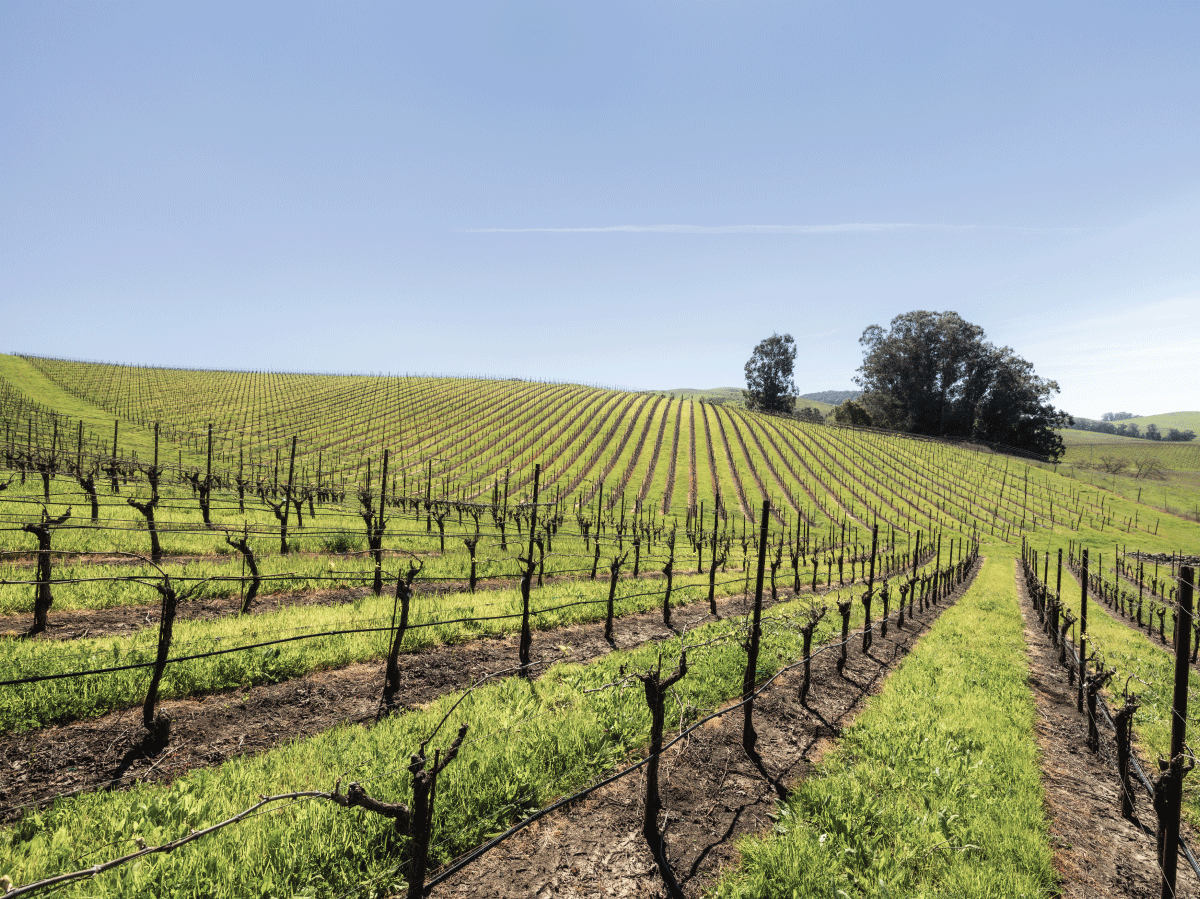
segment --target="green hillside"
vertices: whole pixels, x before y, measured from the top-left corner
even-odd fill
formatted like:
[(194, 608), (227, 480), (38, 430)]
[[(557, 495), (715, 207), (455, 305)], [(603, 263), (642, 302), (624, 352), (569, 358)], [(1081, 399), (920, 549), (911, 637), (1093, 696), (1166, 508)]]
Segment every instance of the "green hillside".
[(1163, 433), (1169, 428), (1176, 428), (1180, 430), (1190, 430), (1200, 435), (1200, 411), (1181, 411), (1147, 416), (1141, 416), (1125, 420), (1129, 424), (1137, 424), (1143, 431), (1148, 424), (1155, 424)]
[[(529, 500), (537, 471), (540, 494), (579, 510), (587, 508), (689, 519), (715, 509), (722, 520), (754, 520), (760, 497), (772, 498), (777, 522), (798, 529), (880, 526), (904, 535), (937, 529), (1018, 541), (1023, 534), (1111, 528), (1153, 530), (1134, 502), (1082, 493), (1047, 467), (897, 434), (864, 432), (753, 414), (743, 406), (669, 394), (637, 393), (532, 381), (204, 371), (112, 365), (27, 357), (3, 357), (5, 434), (9, 446), (19, 446), (30, 432), (41, 453), (52, 443), (51, 426), (66, 434), (84, 433), (85, 455), (99, 463), (111, 454), (111, 420), (122, 421), (118, 456), (148, 458), (152, 428), (160, 427), (162, 460), (177, 479), (205, 463), (211, 425), (213, 469), (258, 487), (285, 482), (295, 444), (294, 481), (343, 491), (363, 488), (389, 452), (389, 487), (396, 496), (469, 503)], [(37, 401), (55, 413), (31, 418), (29, 401)], [(1078, 471), (1084, 473), (1083, 444), (1072, 444)]]
[(708, 389), (678, 388), (665, 391), (654, 391), (650, 393), (662, 393), (673, 398), (719, 403), (725, 403), (744, 404), (744, 392), (742, 388), (736, 387), (721, 387)]

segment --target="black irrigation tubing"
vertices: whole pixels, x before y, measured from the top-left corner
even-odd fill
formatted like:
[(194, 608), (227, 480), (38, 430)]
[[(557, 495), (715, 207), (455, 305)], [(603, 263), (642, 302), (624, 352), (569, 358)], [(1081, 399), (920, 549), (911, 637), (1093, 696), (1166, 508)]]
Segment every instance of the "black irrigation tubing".
[[(373, 550), (354, 550), (338, 552), (310, 549), (297, 549), (289, 555), (323, 557), (343, 557), (370, 556)], [(134, 555), (117, 550), (52, 550), (47, 551), (50, 555), (73, 557)], [(33, 557), (41, 554), (41, 550), (31, 549), (0, 550), (0, 558), (11, 556), (26, 558), (32, 563)], [(232, 557), (232, 553), (221, 555), (190, 553), (163, 554), (167, 558), (176, 557), (195, 558), (211, 561)], [(547, 552), (545, 558), (570, 559), (591, 559), (592, 555), (588, 553)], [(428, 547), (416, 550), (401, 547), (386, 547), (381, 551), (386, 554), (411, 554), (415, 552), (433, 552)], [(666, 555), (658, 555), (648, 551), (642, 554), (642, 560), (647, 563), (662, 562), (670, 557)], [(242, 531), (238, 529), (214, 531), (196, 531), (216, 536), (227, 534), (240, 535)], [(303, 531), (291, 536), (296, 541), (315, 536), (310, 532)], [(157, 529), (160, 536), (175, 535), (185, 532), (161, 528)], [(278, 539), (278, 533), (277, 529), (258, 535), (265, 539)], [(448, 539), (457, 544), (469, 532), (448, 535)], [(438, 540), (437, 536), (422, 535), (430, 544)], [(509, 561), (512, 557), (501, 557), (497, 559), (488, 558), (483, 561)], [(123, 529), (146, 534), (146, 528)], [(328, 536), (344, 536), (344, 531), (330, 532)], [(24, 532), (24, 528), (7, 529), (12, 532)], [(265, 556), (278, 557), (280, 553), (266, 553)], [(629, 547), (632, 541), (625, 541), (624, 549)], [(588, 570), (591, 566), (585, 566), (577, 570)], [(405, 535), (390, 534), (391, 538)], [(59, 530), (71, 529), (64, 525)], [(250, 536), (257, 536), (252, 530)]]
[[(154, 575), (113, 575), (109, 576), (57, 578), (46, 580), (9, 580), (0, 578), (0, 586), (26, 586), (43, 584), (56, 585), (73, 585), (87, 583), (136, 583), (148, 586), (145, 579), (154, 579)], [(363, 578), (365, 586), (371, 575), (371, 569), (350, 569), (341, 571), (335, 570), (327, 574), (305, 574), (294, 572), (284, 572), (272, 574), (260, 574), (256, 580), (260, 582), (288, 580), (313, 581), (341, 581), (351, 578)], [(256, 579), (247, 575), (227, 575), (193, 576), (177, 574), (168, 576), (178, 583), (200, 582), (231, 583), (250, 583)], [(477, 575), (476, 582), (482, 581), (521, 578), (521, 572)], [(425, 582), (460, 582), (467, 580), (465, 576), (444, 575), (424, 578)], [(591, 569), (553, 569), (545, 573), (549, 577), (558, 577)], [(238, 559), (232, 558), (230, 563), (235, 565)]]
[[(156, 526), (160, 533), (219, 536), (227, 532), (241, 532), (248, 529), (251, 536), (266, 538), (278, 535), (278, 526), (266, 521), (249, 522), (244, 518), (238, 521), (206, 525), (199, 522), (159, 521)], [(651, 527), (631, 526), (628, 532), (614, 535), (560, 529), (550, 535), (554, 539), (588, 540), (611, 546), (623, 541), (629, 543), (642, 536), (656, 543), (666, 542), (664, 522)], [(93, 522), (83, 514), (87, 512), (87, 506), (76, 503), (83, 511), (72, 523), (63, 525), (60, 529), (68, 531), (125, 532), (146, 532), (143, 519), (132, 517), (109, 517), (100, 522)], [(330, 527), (297, 527), (293, 536), (315, 538), (336, 537), (360, 530), (357, 513), (345, 513), (355, 524)], [(413, 523), (414, 530), (390, 530), (390, 536), (429, 541), (440, 539), (444, 532), (427, 530), (419, 520)], [(493, 541), (516, 538), (523, 529), (502, 531), (480, 528), (477, 536)], [(0, 527), (0, 532), (20, 532), (26, 519), (3, 515), (0, 522), (10, 527)], [(475, 530), (464, 525), (445, 530), (444, 537), (451, 539), (476, 534)], [(159, 505), (159, 512), (190, 511)], [(821, 544), (824, 549), (846, 544)], [(60, 503), (50, 505), (58, 507), (65, 505)], [(322, 517), (334, 514), (326, 511)], [(731, 531), (726, 537), (736, 536)]]
[[(390, 631), (392, 627), (384, 628), (365, 628), (316, 632), (204, 653), (167, 659), (167, 664), (254, 649), (281, 643), (321, 637)], [(154, 663), (132, 663), (128, 665), (61, 673), (0, 681), (0, 686), (20, 685), (47, 680), (86, 676), (148, 667)], [(519, 617), (520, 613), (440, 620), (410, 625), (410, 629), (450, 624), (497, 620)], [(542, 615), (581, 605), (596, 604), (607, 602), (606, 598), (590, 600), (581, 600), (531, 611), (534, 616)], [(629, 594), (616, 598), (620, 601), (657, 595), (660, 591), (646, 591), (641, 593)], [(815, 596), (823, 597), (856, 587), (854, 583), (833, 588)], [(706, 589), (707, 584), (681, 584), (678, 590)], [(715, 587), (723, 587), (737, 584), (740, 579), (731, 579), (713, 583)], [(191, 641), (182, 645), (195, 645), (202, 641)]]
[[(72, 797), (87, 792), (95, 792), (118, 784), (125, 779), (142, 776), (140, 772), (131, 772), (98, 785), (84, 787), (40, 798), (18, 805), (0, 807), (0, 811), (8, 813), (45, 805), (59, 799)], [(472, 739), (464, 741), (463, 748), (498, 736), (521, 726), (540, 714), (544, 714), (545, 710), (534, 709), (523, 717), (487, 733), (476, 733)], [(358, 783), (367, 784), (408, 770), (407, 764), (398, 767), (386, 768), (372, 768), (370, 776), (358, 777)], [(476, 682), (468, 689), (463, 698), (485, 681), (500, 675), (519, 670), (520, 665), (493, 672)], [(578, 708), (585, 698), (581, 695), (572, 700), (554, 706), (553, 711), (557, 712), (569, 708)], [(353, 772), (366, 770), (364, 761), (355, 768), (349, 768), (342, 771), (343, 780)], [(533, 666), (546, 666), (554, 663), (553, 658), (542, 658), (533, 662)], [(376, 719), (376, 715), (372, 713), (357, 719), (348, 719), (352, 724)], [(615, 689), (620, 687), (622, 683), (614, 683), (604, 687)], [(570, 774), (564, 774), (564, 779)]]
[[(144, 578), (154, 575), (110, 575), (108, 576), (55, 578), (44, 580), (11, 580), (0, 578), (0, 586), (25, 586), (42, 584), (65, 585), (99, 582), (117, 583), (124, 582), (144, 583)], [(365, 577), (370, 575), (370, 569), (333, 570), (330, 574), (307, 574), (292, 572), (259, 575), (258, 581), (295, 579), (306, 581), (339, 581), (351, 577)], [(256, 579), (243, 575), (211, 575), (206, 577), (178, 574), (169, 576), (179, 582), (237, 582), (248, 583)], [(173, 559), (180, 564), (238, 564), (238, 556), (230, 555), (221, 561), (184, 556)], [(551, 578), (591, 571), (591, 565), (579, 568), (552, 568), (544, 573)], [(521, 578), (522, 572), (478, 574), (475, 581)], [(466, 579), (466, 575), (441, 575), (422, 578), (426, 582), (460, 582)], [(487, 564), (499, 564), (518, 561), (513, 559), (487, 560)], [(338, 559), (366, 553), (330, 554)], [(129, 555), (115, 552), (98, 552), (94, 554), (109, 556), (116, 554)], [(397, 550), (393, 551), (385, 550), (384, 553), (401, 553), (407, 556), (409, 551)], [(170, 563), (173, 557), (165, 556), (162, 561)], [(641, 574), (654, 575), (654, 571), (649, 569)], [(144, 565), (154, 565), (150, 561), (142, 559)], [(657, 562), (662, 560), (650, 558), (643, 561)], [(320, 558), (329, 558), (323, 554)]]
[[(224, 556), (212, 557), (189, 554), (164, 554), (160, 562), (170, 564), (199, 564), (208, 565), (235, 564), (240, 561), (239, 556), (231, 553)], [(65, 563), (88, 556), (99, 556), (103, 557), (122, 556), (131, 564), (155, 565), (156, 564), (138, 554), (119, 551), (89, 551), (49, 550), (48, 554), (69, 557)], [(357, 557), (368, 557), (372, 550), (344, 553), (324, 553), (309, 551), (296, 551), (287, 555), (303, 560), (307, 558), (316, 562), (331, 559), (351, 560)], [(591, 571), (591, 565), (575, 568), (552, 567), (547, 573), (557, 575)], [(383, 554), (390, 558), (411, 558), (416, 555), (411, 550), (397, 549), (383, 549)], [(519, 562), (515, 558), (501, 557), (478, 560), (481, 565), (495, 565)], [(36, 556), (42, 553), (38, 550), (23, 551), (0, 551), (0, 555)], [(426, 577), (422, 580), (462, 580), (464, 576), (444, 575)], [(546, 560), (575, 558), (575, 555), (554, 553), (545, 555)], [(484, 580), (511, 576), (503, 574), (479, 574), (476, 580)], [(25, 584), (44, 583), (44, 581), (8, 581), (0, 580), (0, 584)], [(256, 556), (260, 561), (284, 557), (278, 554), (270, 554), (265, 556)], [(134, 576), (113, 577), (107, 578), (95, 578), (92, 580), (127, 580)], [(654, 562), (663, 561), (662, 557), (643, 557), (643, 561)], [(30, 566), (37, 560), (30, 557), (28, 561)], [(316, 575), (296, 575), (316, 579)], [(48, 583), (68, 582), (51, 579)], [(277, 575), (262, 575), (263, 580)]]
[[(648, 762), (652, 756), (647, 756), (631, 766), (592, 785), (568, 797), (560, 799), (510, 827), (503, 833), (464, 855), (426, 882), (425, 889), (431, 889), (472, 863), (488, 851), (546, 815), (638, 770)], [(735, 704), (711, 713), (688, 727), (661, 747), (659, 757), (675, 744), (709, 721), (733, 712), (759, 696), (780, 676), (803, 665), (806, 659), (801, 659), (779, 669), (749, 695)], [(824, 652), (836, 649), (860, 637), (866, 628), (849, 635), (845, 641), (825, 644), (807, 658), (811, 661)], [(898, 616), (898, 611), (878, 620), (872, 624)]]
[[(391, 629), (391, 627), (312, 632), (287, 638), (283, 641), (273, 641), (223, 649), (217, 652), (168, 659), (167, 664), (257, 648), (289, 640), (377, 632)], [(0, 681), (0, 686), (5, 686), (36, 682), (40, 679), (60, 679), (73, 676), (86, 676), (148, 666), (153, 663), (131, 665), (64, 673), (14, 680)], [(410, 629), (447, 624), (482, 621), (519, 617), (519, 612), (507, 615), (487, 616), (442, 620), (410, 625)], [(530, 611), (532, 616), (539, 616), (582, 605), (597, 604), (607, 602), (607, 598), (580, 600)], [(662, 592), (653, 590), (623, 595), (615, 598), (616, 602), (658, 595)], [(675, 588), (676, 592), (707, 589), (707, 583), (681, 585)], [(220, 641), (222, 637), (211, 637), (176, 644), (180, 646), (192, 646), (211, 641)], [(713, 587), (724, 587), (738, 584), (742, 579), (716, 581)], [(860, 585), (850, 584), (816, 595), (822, 597)], [(87, 654), (95, 654), (96, 650), (82, 650), (71, 655), (78, 657)], [(378, 616), (370, 620), (383, 621), (389, 616)], [(305, 626), (298, 626), (284, 631), (299, 631)], [(498, 604), (483, 604), (484, 609)]]
[[(393, 631), (394, 627), (361, 628), (319, 632), (297, 635), (185, 656), (169, 658), (165, 664), (170, 664), (261, 648), (284, 643), (324, 637)], [(103, 674), (154, 666), (155, 661), (96, 669), (41, 675), (18, 679), (0, 680), (0, 687), (29, 684), (42, 681)], [(408, 625), (408, 630), (444, 625), (521, 618), (522, 612), (508, 614), (438, 620)], [(531, 610), (531, 615), (542, 615), (579, 605), (606, 603), (607, 598), (592, 600), (584, 600), (537, 610)], [(644, 596), (655, 595), (658, 591), (619, 597), (617, 601)], [(695, 588), (708, 585), (689, 585)], [(735, 581), (728, 581), (723, 584), (731, 584)]]
[[(378, 627), (325, 632), (295, 636), (186, 656), (181, 656), (167, 659), (165, 665), (255, 649), (290, 642), (319, 637), (390, 631), (392, 627)], [(153, 667), (156, 663), (151, 661), (82, 671), (66, 672), (0, 681), (0, 687), (7, 686), (22, 685), (44, 681), (87, 676), (149, 667)], [(409, 630), (429, 625), (409, 625)]]
[[(441, 620), (409, 625), (409, 629), (455, 623), (495, 620), (520, 616), (521, 612), (509, 615), (489, 616), (474, 616), (470, 618)], [(392, 630), (391, 626), (384, 628), (361, 629), (311, 632), (287, 638), (291, 640)], [(71, 676), (85, 676), (147, 666), (132, 663), (128, 666), (47, 675), (44, 679), (59, 679)], [(591, 600), (581, 600), (531, 611), (531, 616), (539, 616), (582, 605), (605, 603), (607, 598)], [(273, 643), (267, 642), (222, 649), (218, 652), (168, 659), (167, 664), (215, 655), (263, 647)], [(647, 591), (616, 597), (616, 602), (650, 596), (659, 595), (660, 591)], [(202, 643), (222, 640), (220, 636), (175, 644), (179, 646), (194, 646)], [(20, 680), (0, 681), (0, 686), (36, 682), (37, 678)], [(676, 591), (707, 588), (707, 584), (680, 585)], [(77, 658), (86, 654), (95, 654), (96, 650), (87, 650), (71, 654)], [(738, 581), (717, 582), (715, 586), (726, 586), (738, 583)], [(389, 616), (378, 616), (370, 620), (379, 621), (388, 620)], [(285, 631), (300, 631), (303, 626), (285, 629)], [(487, 603), (485, 607), (496, 605)]]
[[(129, 663), (129, 665), (105, 669), (86, 670), (48, 675), (41, 679), (61, 679), (69, 677), (80, 677), (148, 666), (141, 663)], [(214, 655), (252, 649), (261, 646), (271, 645), (269, 642), (223, 649), (218, 652), (205, 653), (189, 657), (182, 656), (168, 659), (166, 664)], [(312, 637), (369, 632), (366, 628), (358, 631), (311, 632), (292, 636), (288, 639), (296, 640)], [(183, 642), (176, 646), (181, 649), (218, 643), (225, 638), (215, 637)], [(103, 653), (103, 649), (89, 653), (81, 651), (72, 655), (57, 656), (57, 660), (79, 659), (85, 656)], [(11, 679), (10, 681), (0, 682), (0, 687), (22, 683)], [(25, 683), (36, 683), (39, 676), (31, 676)], [(154, 649), (153, 645), (145, 647), (141, 650), (149, 654)], [(376, 621), (390, 620), (388, 615), (369, 620)], [(28, 670), (29, 665), (13, 665), (14, 668)], [(128, 649), (125, 654), (131, 654), (138, 650)], [(385, 631), (391, 628), (381, 628), (376, 629)]]

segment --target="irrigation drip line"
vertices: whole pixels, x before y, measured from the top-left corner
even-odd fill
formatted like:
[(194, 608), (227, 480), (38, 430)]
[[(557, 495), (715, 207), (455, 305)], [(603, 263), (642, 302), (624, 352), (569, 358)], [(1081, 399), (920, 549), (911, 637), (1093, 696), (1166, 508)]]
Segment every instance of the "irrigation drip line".
[[(348, 576), (370, 574), (371, 568), (357, 569), (334, 569), (331, 574), (276, 573), (259, 575), (260, 581), (283, 577), (293, 577), (305, 580), (336, 580)], [(143, 575), (113, 576), (40, 580), (0, 580), (0, 585), (67, 584), (81, 582), (104, 581), (115, 582), (137, 580)], [(216, 559), (205, 557), (164, 555), (159, 564), (202, 565), (237, 565), (240, 561), (239, 556), (231, 554)], [(329, 558), (344, 558), (369, 555), (370, 550), (362, 553), (324, 554), (297, 552), (287, 554), (303, 561), (307, 555), (311, 561), (319, 562)], [(249, 576), (217, 575), (201, 578), (180, 574), (171, 576), (178, 580), (254, 580)], [(545, 574), (554, 577), (591, 571), (590, 566), (579, 568), (550, 568)], [(476, 581), (481, 581), (520, 577), (520, 573), (499, 573), (477, 574)], [(423, 581), (465, 581), (467, 575), (432, 575), (424, 577)], [(412, 558), (414, 554), (404, 550), (383, 550), (384, 555), (393, 558)], [(485, 559), (479, 564), (500, 564), (519, 561), (514, 558)], [(156, 564), (138, 555), (127, 562), (131, 565), (142, 564), (149, 566)], [(85, 555), (109, 556), (121, 555), (115, 551), (95, 551)], [(50, 551), (51, 553), (78, 557), (86, 554), (72, 551)], [(19, 555), (38, 555), (40, 551), (32, 550)], [(265, 558), (285, 558), (279, 555), (272, 555)], [(32, 567), (36, 560), (31, 559), (27, 567)], [(260, 562), (266, 560), (256, 556)], [(395, 575), (384, 570), (391, 577)], [(645, 574), (654, 573), (648, 569)]]
[[(199, 659), (304, 639), (389, 631), (394, 629), (390, 626), (314, 632), (275, 640), (226, 648), (206, 653), (169, 658), (165, 664)], [(22, 685), (47, 680), (81, 677), (153, 666), (152, 662), (102, 668), (27, 677), (0, 681), (0, 686)], [(438, 620), (408, 625), (409, 630), (450, 624), (502, 620), (520, 617), (522, 613)], [(606, 603), (607, 597), (595, 599), (580, 600), (530, 611), (532, 616), (541, 616), (579, 606)], [(614, 598), (618, 602), (660, 595), (662, 591), (644, 591), (640, 593), (627, 594)], [(812, 596), (821, 599), (861, 585), (856, 582)], [(674, 591), (707, 589), (708, 584), (681, 584)], [(738, 585), (742, 578), (714, 582), (714, 588)], [(184, 646), (198, 645), (203, 639), (179, 644)], [(483, 604), (483, 608), (494, 607), (499, 604)], [(382, 620), (387, 616), (376, 616), (373, 620)], [(205, 640), (220, 640), (226, 638), (212, 637)], [(286, 630), (299, 630), (302, 626)], [(102, 650), (91, 650), (91, 654)]]
[[(523, 724), (535, 716), (543, 713), (543, 711), (535, 710), (523, 718), (488, 733), (478, 735), (463, 745), (468, 745), (492, 738)], [(10, 811), (42, 805), (48, 802), (61, 798), (66, 798), (96, 789), (96, 787), (86, 787), (37, 800), (18, 806), (13, 806), (6, 809)], [(731, 636), (727, 634), (703, 643), (688, 647), (689, 652), (697, 649), (701, 649), (719, 642), (724, 642)], [(476, 687), (486, 680), (501, 674), (517, 670), (519, 666), (493, 672), (473, 685), (464, 698)], [(582, 695), (571, 702), (554, 707), (556, 711), (567, 707), (577, 707), (585, 700)], [(364, 779), (363, 783), (396, 772), (402, 769), (392, 769), (374, 773), (372, 778)], [(549, 657), (545, 657), (536, 661), (534, 665), (552, 665), (555, 660)], [(139, 775), (131, 773), (107, 782), (107, 786), (118, 784), (122, 778), (134, 777)], [(599, 689), (619, 688), (624, 685), (624, 681), (606, 685)], [(814, 658), (829, 647), (823, 647), (809, 657)], [(837, 648), (842, 643), (834, 643), (831, 648)], [(856, 635), (851, 635), (847, 641), (854, 639)], [(374, 716), (369, 716), (360, 720), (367, 720)], [(598, 691), (585, 691), (589, 693)]]
[[(307, 574), (296, 572), (282, 572), (271, 574), (260, 574), (256, 580), (262, 582), (284, 580), (315, 581), (340, 581), (362, 578), (365, 586), (370, 579), (372, 568), (335, 570), (320, 574)], [(139, 575), (56, 578), (45, 580), (9, 580), (0, 578), (0, 586), (26, 586), (43, 584), (58, 585), (71, 585), (87, 583), (136, 583), (149, 586), (145, 580), (155, 578), (155, 575)], [(256, 579), (248, 575), (212, 575), (204, 577), (196, 575), (174, 574), (168, 577), (177, 582), (251, 583)], [(510, 580), (521, 577), (520, 572), (478, 575), (475, 581)], [(427, 582), (464, 582), (467, 578), (463, 576), (442, 575), (423, 578)], [(586, 571), (591, 569), (553, 569), (545, 573), (550, 578)], [(227, 562), (234, 565), (239, 561), (234, 557)], [(196, 564), (209, 564), (204, 561)]]
[[(171, 664), (238, 652), (307, 639), (367, 633), (391, 632), (395, 628), (390, 625), (386, 627), (362, 628), (328, 631), (297, 635), (262, 642), (231, 647), (204, 653), (168, 658), (164, 664)], [(88, 670), (41, 675), (18, 679), (0, 680), (0, 687), (22, 685), (44, 681), (109, 673), (155, 666), (154, 661)], [(445, 619), (409, 624), (407, 630), (447, 625), (521, 618), (523, 613), (517, 612), (511, 614)], [(531, 611), (531, 615), (543, 615), (580, 605), (607, 603), (607, 597), (601, 599), (576, 601), (571, 603)], [(656, 590), (647, 593), (618, 597), (617, 601), (640, 597), (656, 595)], [(678, 589), (689, 589), (685, 586)], [(696, 587), (706, 585), (690, 585)]]
[[(223, 637), (208, 637), (195, 640), (172, 642), (172, 647), (182, 649), (205, 645), (211, 646), (229, 638)], [(102, 646), (89, 650), (83, 650), (73, 653), (53, 656), (54, 660), (75, 659), (105, 654), (109, 651)], [(156, 638), (148, 628), (140, 633), (145, 635), (146, 645), (139, 647), (129, 647), (123, 652), (127, 655), (139, 652), (153, 653)], [(109, 672), (113, 670), (130, 670), (122, 668), (86, 670), (49, 675), (44, 679), (61, 679), (65, 677), (76, 676), (80, 677)], [(296, 639), (308, 637), (313, 638), (332, 635), (353, 634), (361, 631), (347, 630), (345, 631), (313, 632), (297, 635)], [(304, 627), (297, 627), (264, 632), (263, 636), (291, 631), (302, 631)], [(258, 648), (258, 644), (223, 649), (222, 653)], [(363, 623), (390, 620), (390, 616), (378, 616), (368, 619)], [(28, 670), (33, 666), (10, 662), (12, 667), (22, 670)], [(166, 664), (189, 660), (184, 657), (167, 659)], [(29, 660), (35, 663), (45, 661), (47, 656)], [(14, 685), (15, 681), (0, 682), (0, 686)], [(27, 684), (37, 682), (36, 680), (26, 680)], [(129, 665), (139, 667), (133, 663)]]

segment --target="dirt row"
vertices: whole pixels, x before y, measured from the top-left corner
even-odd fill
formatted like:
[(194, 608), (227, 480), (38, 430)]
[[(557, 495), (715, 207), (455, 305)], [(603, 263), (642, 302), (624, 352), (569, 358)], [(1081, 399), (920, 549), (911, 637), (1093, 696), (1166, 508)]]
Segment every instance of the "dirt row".
[[(1157, 899), (1161, 894), (1156, 852), (1156, 817), (1145, 791), (1138, 784), (1134, 818), (1126, 819), (1120, 813), (1120, 784), (1117, 776), (1116, 753), (1112, 730), (1101, 726), (1101, 749), (1097, 755), (1086, 749), (1087, 718), (1077, 711), (1077, 687), (1069, 684), (1066, 670), (1057, 664), (1057, 651), (1041, 629), (1019, 564), (1016, 575), (1030, 665), (1030, 685), (1038, 712), (1036, 734), (1042, 758), (1043, 780), (1055, 866), (1061, 877), (1064, 899)], [(1200, 897), (1200, 886), (1182, 853), (1179, 858), (1178, 897)], [(1184, 825), (1185, 837), (1195, 846), (1193, 834)]]

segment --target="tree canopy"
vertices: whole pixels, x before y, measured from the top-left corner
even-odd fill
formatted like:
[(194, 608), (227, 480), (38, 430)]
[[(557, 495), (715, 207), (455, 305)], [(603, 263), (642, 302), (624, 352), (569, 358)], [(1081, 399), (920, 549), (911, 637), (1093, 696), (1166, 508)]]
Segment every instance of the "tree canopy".
[(797, 393), (793, 377), (793, 370), (796, 351), (795, 343), (790, 334), (779, 335), (774, 333), (757, 345), (745, 365), (746, 387), (744, 394), (747, 407), (753, 410), (771, 413), (791, 413), (794, 409)]
[(1031, 363), (1015, 354), (1010, 347), (999, 348), (986, 341), (983, 329), (964, 320), (955, 312), (914, 311), (894, 317), (887, 332), (876, 324), (865, 329), (860, 339), (865, 355), (856, 381), (865, 391), (859, 401), (875, 425), (923, 435), (971, 438), (1009, 445), (1057, 460), (1066, 449), (1055, 429), (1070, 426), (1071, 417), (1048, 402), (1059, 390), (1057, 383), (1037, 377)]
[(834, 408), (833, 413), (834, 420), (839, 424), (863, 427), (869, 427), (873, 424), (869, 414), (860, 403), (853, 400), (846, 400)]

